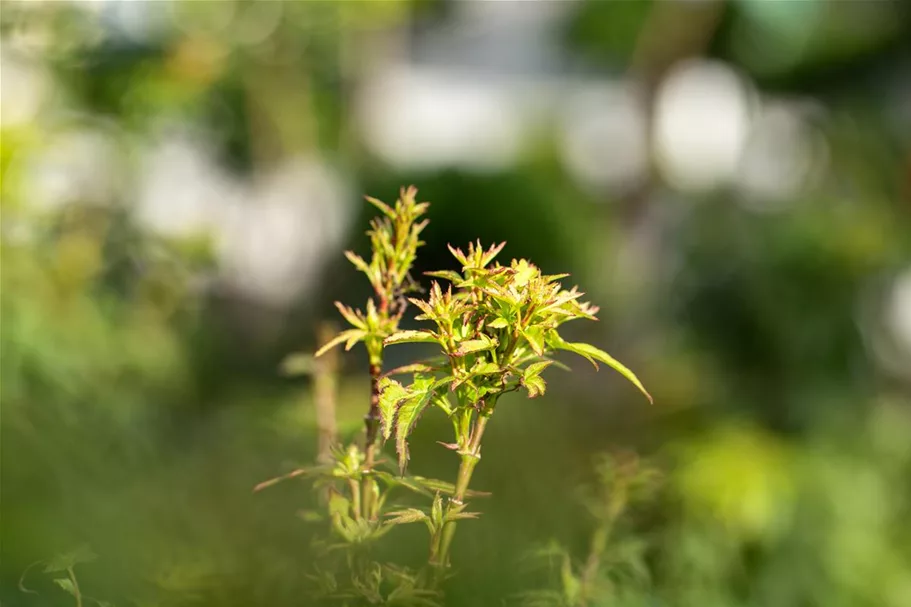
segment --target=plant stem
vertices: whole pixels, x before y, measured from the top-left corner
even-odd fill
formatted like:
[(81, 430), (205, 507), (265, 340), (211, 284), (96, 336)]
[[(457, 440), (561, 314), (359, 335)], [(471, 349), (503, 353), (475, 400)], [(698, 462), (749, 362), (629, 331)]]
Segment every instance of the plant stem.
[(587, 602), (593, 589), (592, 584), (600, 566), (601, 556), (605, 551), (609, 537), (612, 525), (612, 521), (605, 521), (597, 527), (592, 537), (589, 553), (584, 568), (580, 577), (580, 605), (585, 605)]
[(349, 479), (349, 485), (351, 492), (352, 508), (355, 520), (361, 520), (363, 511), (364, 509), (362, 503), (360, 483), (353, 479)]
[(68, 567), (67, 572), (71, 581), (73, 585), (73, 591), (76, 602), (76, 607), (82, 607), (82, 596), (79, 587), (77, 579), (74, 572), (73, 567)]
[[(464, 501), (474, 469), (480, 459), (481, 441), (491, 414), (489, 410), (482, 410), (474, 421), (467, 449), (461, 453), (461, 461), (454, 493), (450, 499), (446, 514), (448, 516), (462, 511), (465, 507)], [(440, 538), (434, 538), (434, 543), (439, 542), (439, 550), (432, 549), (431, 559), (433, 564), (443, 570), (448, 564), (449, 552), (456, 528), (455, 520), (443, 524)]]
[(589, 553), (580, 579), (580, 605), (586, 605), (593, 591), (593, 583), (601, 562), (601, 557), (605, 553), (610, 536), (617, 520), (624, 509), (627, 499), (627, 484), (624, 478), (609, 493), (606, 497), (606, 506), (604, 515), (592, 536)]
[(365, 420), (366, 435), (365, 446), (364, 476), (362, 480), (363, 490), (363, 509), (365, 514), (372, 519), (375, 515), (373, 500), (374, 493), (371, 484), (375, 482), (371, 474), (375, 465), (378, 427), (380, 422), (379, 399), (379, 381), (381, 373), (381, 365), (375, 362), (371, 362), (369, 369), (371, 384), (370, 407)]

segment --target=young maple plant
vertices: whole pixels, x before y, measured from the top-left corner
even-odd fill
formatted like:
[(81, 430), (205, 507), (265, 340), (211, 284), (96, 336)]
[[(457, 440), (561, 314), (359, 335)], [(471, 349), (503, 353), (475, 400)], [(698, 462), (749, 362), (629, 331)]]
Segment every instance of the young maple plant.
[[(321, 348), (317, 356), (344, 342), (347, 349), (362, 340), (368, 349), (372, 381), (371, 406), (367, 419), (365, 470), (372, 467), (378, 429), (384, 441), (394, 437), (402, 477), (409, 459), (408, 439), (423, 412), (431, 405), (440, 409), (451, 419), (454, 435), (453, 442), (443, 444), (460, 456), (460, 467), (445, 502), (438, 492), (429, 510), (410, 508), (387, 513), (389, 525), (424, 521), (430, 532), (429, 564), (441, 572), (449, 566), (449, 553), (458, 520), (477, 516), (465, 509), (472, 474), (481, 457), (482, 438), (501, 396), (524, 389), (530, 399), (543, 394), (547, 386), (541, 374), (555, 362), (552, 357), (556, 351), (567, 350), (588, 359), (596, 368), (601, 362), (620, 372), (651, 400), (650, 396), (634, 373), (608, 354), (590, 344), (565, 341), (558, 331), (564, 323), (578, 319), (594, 320), (598, 308), (580, 300), (583, 294), (575, 288), (564, 289), (559, 281), (568, 275), (546, 275), (524, 258), (502, 265), (494, 261), (506, 243), (485, 250), (480, 243), (469, 245), (467, 252), (448, 247), (462, 267), (461, 272), (441, 271), (427, 274), (450, 283), (445, 290), (435, 281), (427, 299), (408, 298), (422, 313), (416, 319), (431, 322), (432, 328), (420, 330), (397, 330), (405, 305), (404, 291), (414, 288), (408, 275), (425, 221), (413, 223), (427, 209), (427, 203), (414, 204), (415, 188), (403, 189), (401, 198), (394, 208), (368, 198), (385, 216), (372, 224), (371, 236), (374, 255), (370, 264), (350, 252), (346, 254), (353, 264), (370, 278), (380, 303), (369, 301), (366, 315), (337, 304), (343, 316), (352, 326)], [(417, 342), (436, 344), (440, 356), (381, 374), (383, 346)], [(414, 376), (408, 386), (390, 377), (402, 374)]]

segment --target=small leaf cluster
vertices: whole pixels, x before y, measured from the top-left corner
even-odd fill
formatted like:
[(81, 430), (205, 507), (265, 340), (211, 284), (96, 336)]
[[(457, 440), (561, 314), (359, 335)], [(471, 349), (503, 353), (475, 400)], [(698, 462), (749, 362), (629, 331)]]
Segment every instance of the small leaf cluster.
[(440, 590), (427, 588), (420, 576), (406, 568), (388, 564), (371, 563), (365, 566), (348, 580), (340, 580), (336, 574), (327, 570), (319, 570), (316, 575), (309, 576), (316, 586), (315, 598), (323, 602), (338, 602), (344, 605), (361, 604), (382, 605), (406, 607), (438, 607), (442, 606)]
[[(335, 303), (350, 327), (327, 342), (315, 356), (344, 343), (346, 350), (363, 341), (368, 353), (371, 382), (370, 409), (365, 419), (366, 437), (363, 450), (355, 444), (334, 450), (329, 464), (313, 469), (295, 471), (260, 487), (294, 476), (315, 475), (325, 495), (332, 528), (347, 549), (365, 546), (400, 524), (424, 523), (430, 534), (428, 569), (395, 587), (421, 590), (408, 596), (428, 599), (445, 576), (457, 522), (479, 516), (467, 510), (466, 499), (481, 495), (468, 489), (479, 458), (485, 429), (502, 394), (524, 391), (531, 399), (545, 393), (547, 385), (541, 373), (557, 363), (552, 356), (564, 350), (580, 355), (596, 366), (606, 364), (623, 375), (651, 400), (638, 378), (609, 354), (589, 344), (569, 342), (559, 332), (566, 322), (581, 319), (596, 320), (597, 307), (580, 300), (583, 295), (576, 287), (565, 289), (559, 281), (568, 275), (547, 275), (525, 259), (513, 259), (507, 266), (495, 261), (505, 242), (485, 249), (479, 243), (468, 245), (467, 252), (449, 246), (462, 271), (430, 272), (435, 280), (426, 299), (406, 296), (418, 290), (410, 274), (427, 220), (421, 219), (429, 204), (415, 202), (416, 188), (403, 188), (394, 206), (367, 198), (382, 214), (371, 222), (370, 237), (373, 254), (369, 262), (349, 251), (346, 258), (367, 277), (375, 293), (366, 303), (365, 312)], [(408, 439), (421, 416), (431, 406), (441, 409), (451, 420), (455, 440), (442, 445), (457, 452), (461, 462), (453, 484), (404, 474), (409, 457)], [(439, 356), (382, 373), (384, 347), (406, 343), (429, 343), (438, 346)], [(388, 565), (349, 562), (355, 595), (375, 602), (383, 596), (383, 575)], [(401, 487), (430, 499), (429, 507), (386, 507), (391, 490)], [(398, 476), (381, 468), (387, 463), (379, 458), (378, 434), (387, 442), (394, 436), (398, 459)], [(419, 331), (398, 329), (408, 302), (421, 312), (415, 319), (432, 325)], [(406, 385), (392, 377), (410, 374), (413, 380)], [(334, 575), (320, 578), (332, 587)], [(438, 280), (448, 281), (445, 290)]]
[(435, 281), (427, 299), (409, 299), (421, 312), (417, 319), (433, 322), (433, 328), (395, 332), (384, 339), (386, 345), (420, 342), (437, 344), (442, 356), (423, 364), (409, 366), (415, 378), (408, 388), (387, 376), (381, 382), (380, 408), (383, 436), (388, 440), (394, 431), (402, 468), (408, 460), (407, 439), (420, 415), (431, 404), (438, 406), (453, 419), (456, 438), (453, 448), (462, 453), (470, 452), (470, 427), (473, 413), (490, 416), (500, 395), (524, 389), (531, 399), (543, 394), (547, 387), (541, 373), (555, 362), (552, 356), (557, 351), (566, 350), (586, 358), (597, 368), (599, 363), (604, 363), (621, 373), (651, 400), (647, 391), (631, 371), (607, 353), (589, 344), (568, 342), (558, 332), (564, 323), (579, 319), (596, 320), (597, 307), (579, 300), (584, 295), (575, 287), (565, 290), (559, 281), (568, 275), (546, 275), (525, 259), (513, 260), (508, 266), (493, 262), (506, 243), (485, 250), (480, 243), (469, 245), (467, 252), (450, 247), (450, 251), (462, 266), (462, 272), (446, 271), (428, 273), (451, 283), (445, 290)]
[(82, 607), (85, 603), (90, 602), (102, 607), (114, 607), (111, 603), (83, 594), (76, 576), (75, 567), (80, 564), (90, 563), (96, 560), (97, 556), (90, 546), (86, 544), (78, 547), (71, 551), (59, 554), (45, 561), (39, 561), (29, 566), (23, 573), (19, 582), (19, 590), (25, 593), (38, 594), (25, 586), (25, 580), (30, 569), (44, 563), (43, 573), (51, 576), (55, 585), (73, 597), (77, 607)]
[(632, 507), (650, 498), (659, 489), (661, 478), (656, 469), (632, 454), (602, 454), (595, 465), (596, 482), (580, 491), (582, 504), (586, 507), (593, 521), (589, 542), (589, 551), (583, 560), (575, 559), (570, 550), (554, 541), (529, 556), (544, 565), (544, 572), (550, 579), (547, 587), (528, 590), (517, 596), (518, 602), (525, 607), (587, 607), (595, 605), (638, 604), (631, 600), (647, 595), (649, 576), (645, 561), (646, 543), (636, 534), (630, 532), (627, 524)]
[[(315, 488), (327, 495), (327, 514), (333, 530), (346, 544), (355, 545), (366, 544), (382, 537), (396, 525), (414, 521), (401, 520), (399, 511), (383, 513), (392, 490), (400, 488), (426, 498), (452, 494), (455, 486), (444, 481), (416, 476), (400, 476), (389, 470), (376, 468), (369, 470), (365, 469), (365, 454), (357, 445), (352, 444), (345, 448), (334, 446), (331, 461), (325, 464), (296, 469), (284, 475), (262, 482), (255, 487), (253, 491), (259, 491), (284, 481), (299, 477), (311, 479)], [(318, 514), (310, 513), (307, 518), (323, 519)], [(378, 482), (363, 483), (366, 479), (380, 481), (382, 486)], [(373, 492), (369, 497), (364, 490)]]
[(416, 202), (417, 189), (412, 186), (400, 189), (400, 195), (393, 207), (375, 198), (367, 197), (368, 201), (381, 211), (381, 215), (371, 220), (370, 229), (367, 233), (371, 243), (372, 255), (369, 263), (352, 251), (345, 251), (346, 258), (366, 276), (374, 290), (375, 298), (369, 298), (366, 305), (366, 313), (337, 302), (336, 307), (352, 328), (344, 331), (319, 349), (317, 356), (342, 343), (348, 351), (357, 343), (364, 342), (372, 365), (379, 365), (382, 361), (383, 340), (395, 332), (406, 308), (404, 296), (418, 289), (410, 274), (418, 249), (423, 243), (419, 237), (429, 221), (420, 219), (430, 204)]

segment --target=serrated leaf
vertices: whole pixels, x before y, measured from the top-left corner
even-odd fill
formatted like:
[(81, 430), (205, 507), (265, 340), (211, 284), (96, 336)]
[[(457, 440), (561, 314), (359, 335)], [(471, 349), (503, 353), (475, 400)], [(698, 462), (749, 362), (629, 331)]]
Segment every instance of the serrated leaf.
[(365, 196), (365, 199), (371, 204), (377, 208), (385, 215), (391, 219), (395, 219), (396, 215), (395, 211), (388, 205), (378, 199), (369, 196)]
[(360, 271), (370, 276), (371, 272), (369, 267), (365, 260), (356, 254), (351, 251), (345, 251), (344, 253), (347, 259)]
[(481, 259), (481, 266), (483, 267), (487, 265), (500, 253), (507, 243), (504, 241), (497, 245), (493, 245), (488, 251), (484, 253)]
[(424, 274), (431, 277), (442, 278), (451, 282), (457, 285), (463, 281), (463, 277), (459, 273), (449, 270), (443, 270), (441, 271), (425, 272)]
[(479, 362), (471, 368), (470, 373), (473, 375), (481, 375), (494, 374), (500, 372), (501, 370), (500, 366), (492, 362)]
[(514, 284), (521, 287), (526, 285), (539, 274), (538, 268), (524, 259), (513, 262), (512, 267), (515, 271), (514, 278)]
[(523, 377), (528, 378), (540, 375), (546, 368), (553, 364), (554, 361), (547, 360), (545, 361), (541, 361), (535, 362), (531, 364), (523, 370)]
[(545, 393), (546, 387), (546, 382), (539, 376), (536, 375), (531, 377), (522, 379), (522, 385), (526, 387), (529, 398), (534, 398)]
[(403, 510), (388, 513), (387, 516), (393, 517), (386, 521), (386, 524), (391, 525), (409, 524), (411, 523), (425, 521), (428, 517), (424, 512), (415, 508), (408, 508)]
[[(414, 476), (409, 478), (418, 484), (433, 492), (439, 492), (448, 495), (453, 495), (455, 491), (455, 487), (453, 483), (436, 479), (431, 479), (418, 476)], [(484, 492), (472, 490), (468, 490), (465, 495), (468, 497), (486, 497), (492, 495), (488, 492)]]
[(320, 348), (315, 354), (314, 357), (319, 357), (332, 348), (344, 342), (348, 342), (346, 345), (346, 350), (350, 350), (351, 347), (366, 336), (366, 331), (355, 329), (350, 329), (342, 332)]
[(408, 301), (414, 305), (424, 313), (416, 317), (419, 320), (433, 320), (436, 318), (436, 314), (433, 308), (429, 303), (417, 298), (408, 298)]
[(544, 352), (545, 339), (544, 330), (538, 327), (530, 327), (521, 330), (521, 334), (525, 338), (536, 355), (543, 356)]
[(467, 258), (462, 250), (458, 248), (454, 248), (451, 244), (447, 244), (447, 247), (452, 255), (464, 266), (468, 263)]
[(404, 343), (438, 343), (438, 337), (432, 332), (428, 330), (403, 330), (392, 334), (384, 339), (384, 345), (390, 345)]
[(477, 519), (481, 514), (477, 512), (451, 512), (445, 517), (447, 522), (470, 519)]
[(44, 569), (44, 573), (51, 573), (64, 571), (80, 563), (90, 562), (96, 560), (97, 556), (93, 551), (90, 546), (86, 544), (79, 547), (72, 551), (57, 555), (48, 561)]
[(412, 363), (412, 364), (400, 366), (390, 370), (385, 373), (385, 376), (389, 377), (397, 375), (420, 373), (428, 373), (437, 369), (425, 363)]
[(496, 329), (501, 329), (509, 327), (509, 322), (505, 318), (499, 317), (486, 324), (488, 327)]
[(567, 342), (554, 333), (555, 337), (552, 340), (552, 344), (556, 348), (573, 352), (586, 358), (598, 369), (597, 360), (609, 366), (624, 376), (646, 396), (650, 402), (654, 402), (652, 397), (635, 374), (625, 366), (607, 353), (589, 344)]
[(424, 389), (413, 393), (399, 406), (396, 418), (396, 447), (399, 458), (399, 472), (403, 475), (409, 458), (407, 439), (424, 410), (429, 405), (434, 394), (432, 386), (428, 386)]
[(409, 395), (405, 387), (399, 382), (388, 377), (384, 377), (380, 379), (378, 386), (379, 392), (379, 404), (381, 427), (384, 440), (388, 440), (391, 435), (395, 420), (396, 414), (401, 404)]
[(365, 321), (358, 312), (340, 302), (336, 301), (334, 304), (346, 321), (354, 327), (366, 331), (368, 327)]
[(482, 335), (482, 338), (467, 340), (459, 343), (459, 347), (454, 353), (455, 356), (463, 356), (474, 353), (494, 349), (498, 344), (498, 340)]

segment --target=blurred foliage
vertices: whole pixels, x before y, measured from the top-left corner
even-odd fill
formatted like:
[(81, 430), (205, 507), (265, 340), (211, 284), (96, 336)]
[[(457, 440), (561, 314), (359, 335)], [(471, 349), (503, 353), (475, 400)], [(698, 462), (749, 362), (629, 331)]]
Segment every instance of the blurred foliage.
[[(315, 349), (313, 332), (334, 299), (358, 300), (363, 293), (327, 260), (316, 292), (282, 312), (218, 288), (217, 244), (210, 239), (154, 235), (133, 212), (140, 148), (167, 124), (188, 124), (211, 140), (220, 167), (245, 179), (289, 156), (313, 154), (343, 168), (353, 191), (388, 197), (401, 183), (416, 183), (434, 206), (425, 235), (429, 251), (474, 240), (507, 241), (514, 256), (535, 258), (547, 273), (568, 267), (604, 310), (602, 323), (582, 337), (627, 359), (655, 396), (656, 406), (643, 411), (633, 390), (607, 375), (580, 371), (550, 381), (548, 393), (529, 407), (504, 407), (473, 483), (495, 495), (453, 549), (459, 571), (447, 591), (447, 605), (496, 605), (538, 588), (562, 599), (588, 557), (598, 519), (575, 496), (579, 485), (600, 486), (591, 454), (623, 446), (647, 456), (665, 475), (659, 490), (627, 511), (616, 546), (619, 569), (601, 571), (605, 585), (588, 605), (903, 607), (911, 603), (911, 363), (887, 309), (895, 279), (911, 268), (909, 141), (876, 78), (907, 63), (907, 3), (728, 1), (707, 27), (701, 52), (735, 66), (765, 95), (783, 92), (812, 98), (821, 108), (828, 169), (820, 184), (767, 211), (748, 207), (732, 192), (683, 194), (651, 173), (641, 193), (609, 195), (578, 186), (564, 171), (551, 130), (543, 125), (534, 149), (509, 169), (487, 172), (392, 169), (365, 151), (352, 116), (359, 71), (385, 38), (407, 49), (424, 18), (443, 23), (459, 11), (454, 4), (427, 2), (152, 2), (139, 18), (160, 33), (145, 37), (106, 26), (127, 3), (4, 2), (0, 20), (4, 56), (23, 60), (51, 83), (28, 121), (4, 122), (0, 134), (0, 435), (3, 502), (0, 523), (0, 603), (13, 606), (73, 605), (73, 597), (40, 570), (88, 542), (98, 559), (73, 565), (84, 594), (118, 605), (305, 605), (322, 552), (307, 514), (316, 506), (307, 485), (293, 482), (254, 497), (252, 486), (277, 472), (313, 462), (317, 438), (309, 379), (281, 377), (276, 364), (290, 351)], [(659, 73), (667, 47), (651, 57), (643, 32), (662, 43), (676, 39), (654, 25), (655, 2), (588, 1), (574, 5), (561, 25), (563, 45), (595, 72), (617, 73), (632, 64)], [(34, 164), (72, 132), (87, 129), (113, 138), (111, 158), (61, 188)], [(448, 421), (429, 413), (412, 438), (412, 457), (426, 477), (452, 477), (450, 455), (430, 440)], [(359, 432), (370, 379), (350, 371), (339, 384), (340, 429), (347, 438)], [(551, 540), (560, 549), (554, 578), (520, 567), (526, 554)], [(405, 528), (394, 544), (395, 561), (420, 563), (426, 538)], [(418, 271), (447, 267), (446, 254), (424, 258)], [(344, 244), (362, 251), (358, 226)], [(19, 591), (20, 577), (34, 562), (25, 584), (38, 595)], [(691, 33), (686, 22), (671, 20), (676, 32)], [(80, 187), (101, 175), (105, 187)]]

